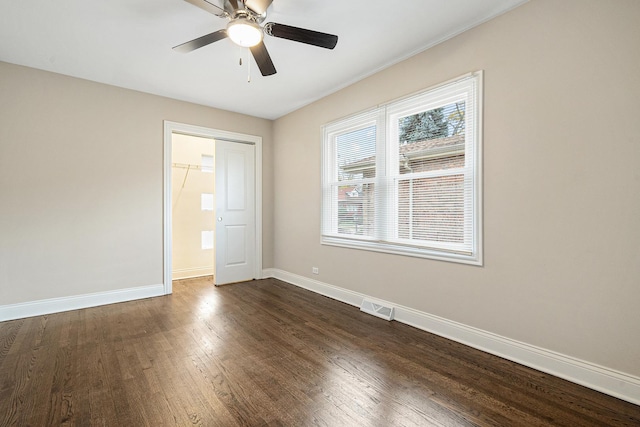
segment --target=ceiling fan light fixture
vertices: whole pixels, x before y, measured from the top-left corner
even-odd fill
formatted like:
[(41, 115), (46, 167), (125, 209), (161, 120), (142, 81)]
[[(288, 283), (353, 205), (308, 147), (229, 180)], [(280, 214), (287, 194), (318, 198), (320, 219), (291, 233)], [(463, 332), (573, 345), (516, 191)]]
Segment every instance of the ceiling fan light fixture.
[(247, 19), (239, 18), (228, 23), (227, 30), (227, 36), (236, 44), (243, 47), (252, 47), (257, 45), (263, 40), (263, 33), (261, 27), (257, 24)]

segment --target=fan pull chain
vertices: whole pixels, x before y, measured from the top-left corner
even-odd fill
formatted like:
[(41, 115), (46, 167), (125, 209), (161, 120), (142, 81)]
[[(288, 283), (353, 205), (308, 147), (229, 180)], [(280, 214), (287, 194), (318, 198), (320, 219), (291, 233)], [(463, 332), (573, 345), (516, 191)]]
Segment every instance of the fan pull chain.
[(248, 77), (247, 82), (250, 83), (251, 81), (251, 62), (249, 57), (250, 53), (250, 49), (248, 47), (247, 50), (247, 61)]

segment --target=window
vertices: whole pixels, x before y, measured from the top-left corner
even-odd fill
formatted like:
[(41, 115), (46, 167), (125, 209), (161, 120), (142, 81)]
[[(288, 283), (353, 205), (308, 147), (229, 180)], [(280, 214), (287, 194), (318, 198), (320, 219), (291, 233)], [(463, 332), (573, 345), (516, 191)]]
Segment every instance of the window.
[(481, 96), (482, 72), (476, 72), (429, 90), (326, 125), (323, 129), (323, 168), (322, 243), (341, 246), (481, 265)]

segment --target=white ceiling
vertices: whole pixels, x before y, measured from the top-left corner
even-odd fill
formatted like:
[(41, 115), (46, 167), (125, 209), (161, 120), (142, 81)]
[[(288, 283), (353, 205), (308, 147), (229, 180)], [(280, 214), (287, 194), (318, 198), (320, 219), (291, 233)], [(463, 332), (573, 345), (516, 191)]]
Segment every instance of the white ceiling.
[[(0, 0), (0, 61), (12, 63), (269, 119), (275, 119), (498, 15), (525, 2), (523, 0), (274, 0), (265, 22), (275, 22), (339, 35), (339, 42), (333, 51), (265, 35), (265, 42), (278, 73), (264, 78), (251, 58), (251, 83), (247, 82), (247, 53), (227, 39), (186, 54), (173, 51), (174, 46), (225, 27), (227, 21), (181, 0)], [(244, 57), (242, 68), (238, 63), (240, 56)]]

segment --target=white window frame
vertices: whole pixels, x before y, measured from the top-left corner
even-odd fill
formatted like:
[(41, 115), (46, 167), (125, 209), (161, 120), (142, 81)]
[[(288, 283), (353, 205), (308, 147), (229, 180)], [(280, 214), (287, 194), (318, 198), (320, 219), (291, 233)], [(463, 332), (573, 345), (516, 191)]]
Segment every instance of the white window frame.
[[(325, 158), (337, 158), (336, 146), (335, 142), (338, 135), (362, 129), (379, 124), (381, 116), (379, 111), (372, 110), (347, 119), (325, 129), (325, 140), (329, 140), (332, 142), (326, 146)], [(334, 162), (325, 162), (326, 167), (324, 171), (324, 177), (323, 206), (330, 207), (334, 213), (338, 211), (338, 195), (339, 187), (344, 186), (351, 186), (362, 185), (376, 182), (376, 178), (363, 178), (339, 181), (338, 178), (338, 165)], [(346, 238), (337, 233), (338, 227), (338, 217), (332, 215), (325, 217), (328, 227), (323, 227), (333, 229), (332, 236), (338, 239)], [(379, 145), (381, 139), (380, 132), (376, 129), (376, 144)], [(367, 236), (358, 236), (358, 239), (368, 240)]]
[[(321, 238), (322, 244), (477, 265), (483, 265), (482, 242), (482, 101), (483, 71), (476, 71), (412, 95), (355, 115), (326, 124), (323, 128)], [(464, 251), (461, 245), (450, 243), (436, 244), (432, 241), (426, 246), (417, 245), (415, 241), (399, 239), (397, 233), (397, 201), (396, 190), (398, 179), (408, 179), (407, 174), (400, 175), (397, 170), (398, 150), (397, 126), (398, 118), (435, 108), (462, 99), (473, 104), (470, 113), (465, 112), (465, 167), (433, 172), (417, 172), (415, 178), (453, 174), (465, 174), (464, 194), (465, 212), (471, 213), (465, 219)], [(376, 177), (337, 182), (336, 138), (342, 134), (372, 125), (376, 124)], [(337, 187), (344, 185), (354, 185), (372, 181), (375, 186), (375, 231), (373, 237), (338, 233)], [(385, 220), (390, 214), (391, 222), (385, 224)], [(395, 220), (396, 226), (388, 227)]]

